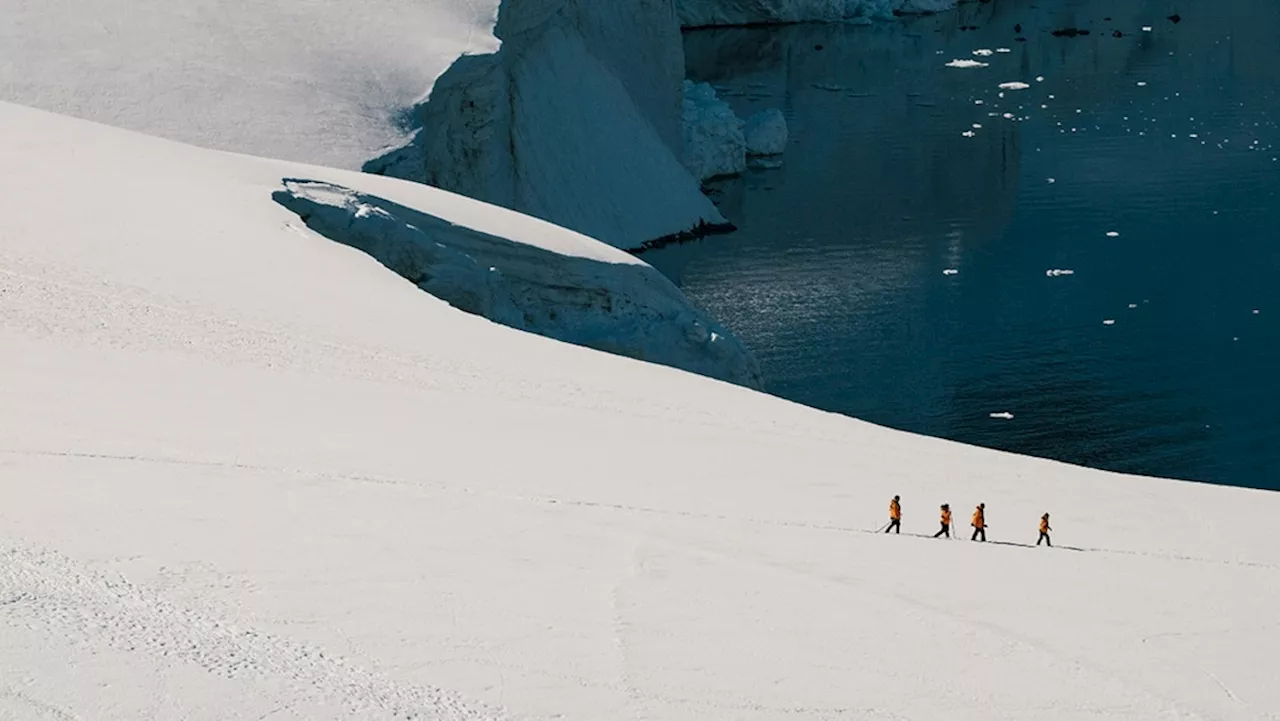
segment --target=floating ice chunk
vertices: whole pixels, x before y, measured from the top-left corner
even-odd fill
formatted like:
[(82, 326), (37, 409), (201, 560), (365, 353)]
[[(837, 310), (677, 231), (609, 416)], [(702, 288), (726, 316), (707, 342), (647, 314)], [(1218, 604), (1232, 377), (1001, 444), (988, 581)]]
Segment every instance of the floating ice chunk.
[(1056, 183), (1056, 179), (1051, 177), (1046, 179), (1048, 184), (1052, 184)]
[(989, 414), (989, 418), (998, 419), (1010, 420), (1014, 418), (1014, 415), (1010, 412), (1004, 411), (1006, 412), (994, 412)]
[(1115, 325), (1116, 321), (1113, 319), (1105, 319), (1107, 320), (1103, 320), (1103, 324), (1109, 326)]
[(1013, 119), (1014, 115), (1011, 113), (1005, 113), (1000, 117), (1002, 117), (1006, 119)]
[(1251, 312), (1255, 315), (1261, 314), (1259, 309), (1255, 309)]
[(775, 108), (762, 111), (746, 119), (744, 131), (747, 155), (758, 156), (777, 155), (783, 153), (787, 145), (788, 131), (786, 120), (781, 110)]
[(979, 100), (975, 100), (974, 103), (976, 105), (984, 105), (985, 103), (986, 102), (980, 99)]
[(1046, 271), (1046, 277), (1057, 277), (1074, 275), (1076, 271), (1069, 269), (1050, 269)]
[(984, 49), (977, 49), (972, 51), (972, 55), (983, 57), (988, 57), (994, 54), (992, 50), (983, 48)]
[(1135, 303), (1129, 303), (1128, 306), (1129, 309), (1136, 309), (1139, 305)]
[(1137, 81), (1136, 85), (1140, 87), (1144, 87), (1148, 85), (1149, 84), (1145, 81)]
[(973, 129), (981, 129), (982, 125), (978, 123), (973, 123), (972, 126)]
[(1044, 76), (1038, 76), (1035, 78), (1036, 82), (1044, 82), (1045, 79)]
[(728, 104), (718, 98), (713, 87), (705, 83), (696, 83), (686, 80), (683, 87), (683, 105), (684, 165), (699, 181), (714, 177), (739, 174), (746, 169), (746, 143), (743, 130), (745, 125)]
[(1141, 28), (1143, 32), (1152, 32), (1153, 28), (1152, 26), (1144, 26)]
[(959, 273), (959, 270), (954, 268), (948, 268), (943, 270), (943, 274), (949, 276), (955, 275)]
[(1013, 82), (1008, 82), (1000, 84), (999, 87), (1003, 90), (1020, 90), (1029, 88), (1030, 85), (1023, 82), (1015, 81)]
[(1010, 48), (1001, 47), (996, 49), (997, 54), (998, 53), (1010, 53), (1012, 52)]
[(962, 136), (966, 137), (971, 138), (976, 136), (976, 133), (972, 130), (967, 130), (962, 133)]
[(1106, 234), (1107, 237), (1112, 238), (1119, 237), (1120, 233), (1116, 231), (1108, 231)]
[(980, 61), (969, 59), (954, 59), (944, 65), (947, 67), (960, 68), (972, 68), (989, 67), (989, 64)]

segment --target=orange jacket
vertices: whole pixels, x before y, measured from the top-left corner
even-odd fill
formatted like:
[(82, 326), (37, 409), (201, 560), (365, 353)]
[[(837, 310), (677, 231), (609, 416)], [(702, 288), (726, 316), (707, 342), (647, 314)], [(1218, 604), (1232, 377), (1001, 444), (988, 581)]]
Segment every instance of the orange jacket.
[(950, 526), (952, 519), (952, 515), (950, 510), (946, 509), (941, 511), (941, 524)]
[(973, 516), (971, 524), (973, 527), (981, 529), (985, 527), (984, 511), (981, 509), (976, 509)]
[(890, 518), (893, 520), (901, 520), (901, 508), (899, 502), (895, 500), (890, 502), (889, 511)]
[(1041, 533), (1047, 533), (1051, 530), (1048, 519), (1042, 518), (1040, 522), (1039, 529)]

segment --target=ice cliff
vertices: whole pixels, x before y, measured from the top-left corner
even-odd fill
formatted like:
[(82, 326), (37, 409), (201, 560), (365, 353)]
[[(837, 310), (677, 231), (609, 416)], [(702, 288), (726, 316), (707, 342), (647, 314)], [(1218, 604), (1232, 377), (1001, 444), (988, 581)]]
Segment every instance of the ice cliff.
[(411, 142), (365, 164), (366, 171), (423, 182), (542, 218), (623, 248), (636, 248), (654, 240), (726, 222), (682, 165), (681, 103), (684, 61), (680, 32), (671, 0), (508, 0), (502, 4), (494, 33), (503, 43), (496, 52), (462, 56), (436, 82), (428, 99), (414, 109), (413, 122), (418, 128)]
[(681, 24), (685, 27), (695, 27), (824, 21), (866, 20), (890, 17), (896, 14), (922, 14), (942, 11), (955, 7), (957, 0), (674, 0)]
[(730, 333), (692, 305), (672, 283), (648, 265), (617, 251), (617, 262), (573, 255), (487, 233), (374, 195), (327, 182), (289, 179), (272, 197), (323, 236), (361, 250), (422, 289), (460, 309), (504, 325), (575, 344), (682, 369), (753, 388), (760, 388), (759, 370), (750, 354)]

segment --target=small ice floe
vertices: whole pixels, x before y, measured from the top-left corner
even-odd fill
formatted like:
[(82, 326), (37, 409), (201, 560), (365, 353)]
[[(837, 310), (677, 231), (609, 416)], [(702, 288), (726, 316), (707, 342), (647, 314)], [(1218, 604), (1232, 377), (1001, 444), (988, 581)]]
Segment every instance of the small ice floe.
[(993, 55), (993, 51), (989, 49), (981, 48), (983, 49), (976, 49), (972, 51), (973, 55), (981, 57), (988, 57)]
[(1046, 179), (1047, 183), (1052, 184), (1056, 183), (1056, 179), (1051, 177)]
[(949, 276), (957, 275), (959, 272), (959, 270), (954, 268), (947, 268), (942, 271), (944, 275)]
[(1139, 87), (1144, 87), (1148, 85), (1149, 84), (1145, 81), (1137, 81), (1136, 85)]
[(1010, 420), (1014, 418), (1014, 415), (1010, 412), (1004, 411), (1006, 412), (993, 412), (989, 414), (989, 418), (997, 419)]
[(1029, 88), (1030, 85), (1023, 82), (1016, 81), (999, 84), (999, 88), (1003, 90), (1021, 90)]
[(1006, 119), (1013, 119), (1014, 115), (1011, 113), (1005, 113), (1000, 116)]
[(1009, 48), (1003, 47), (995, 49), (997, 53), (1010, 53), (1013, 51)]
[(974, 101), (975, 106), (976, 105), (984, 105), (986, 101), (979, 99)]
[(1129, 309), (1136, 309), (1139, 305), (1135, 303), (1129, 303), (1128, 306)]
[(1044, 76), (1038, 76), (1035, 78), (1036, 82), (1044, 82), (1045, 79)]
[(1075, 271), (1070, 269), (1050, 269), (1046, 271), (1046, 277), (1053, 277), (1070, 276), (1075, 274)]
[(1153, 27), (1151, 26), (1143, 26), (1142, 29), (1143, 32), (1151, 32), (1153, 31)]
[(973, 123), (972, 126), (973, 129), (981, 129), (982, 125), (978, 123)]
[(1107, 237), (1112, 238), (1119, 237), (1120, 233), (1116, 231), (1108, 231), (1106, 234)]
[(1116, 321), (1113, 319), (1105, 319), (1104, 321), (1103, 319), (1103, 324), (1107, 326), (1112, 326), (1116, 324)]
[(1260, 309), (1254, 309), (1251, 314), (1258, 315), (1260, 314)]
[(1235, 342), (1239, 341), (1239, 337), (1234, 337), (1232, 338), (1233, 342)]
[(979, 61), (970, 59), (954, 59), (944, 65), (947, 67), (960, 68), (975, 68), (988, 67), (990, 64)]
[(967, 130), (962, 133), (962, 136), (969, 138), (972, 138), (976, 136), (976, 132), (972, 130)]

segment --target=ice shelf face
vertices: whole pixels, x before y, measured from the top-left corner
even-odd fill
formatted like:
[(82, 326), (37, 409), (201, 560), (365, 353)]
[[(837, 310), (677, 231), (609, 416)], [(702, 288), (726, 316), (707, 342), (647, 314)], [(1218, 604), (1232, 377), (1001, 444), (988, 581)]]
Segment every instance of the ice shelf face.
[(824, 21), (866, 20), (891, 17), (895, 14), (913, 14), (937, 12), (955, 7), (957, 0), (674, 0), (681, 24), (686, 27), (708, 27), (713, 26)]
[(563, 254), (534, 245), (480, 231), (381, 198), (327, 182), (289, 179), (272, 196), (283, 206), (298, 214), (310, 228), (333, 240), (360, 249), (423, 290), (463, 310), (508, 326), (570, 343), (678, 368), (758, 389), (761, 385), (758, 367), (749, 353), (729, 332), (691, 304), (672, 283), (646, 263), (612, 262)]
[(619, 248), (637, 248), (651, 241), (725, 221), (681, 163), (681, 87), (685, 66), (679, 31), (668, 0), (619, 0), (605, 3), (588, 0), (506, 0), (496, 30), (503, 46), (493, 53), (462, 57), (436, 82), (429, 99), (415, 110), (418, 129), (410, 142), (365, 164), (366, 171), (423, 182), (524, 212), (595, 237)]

